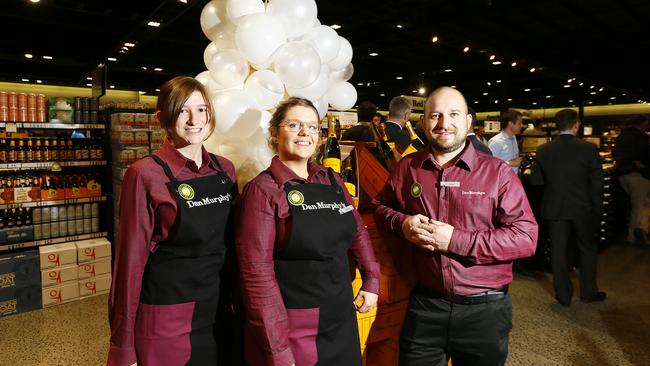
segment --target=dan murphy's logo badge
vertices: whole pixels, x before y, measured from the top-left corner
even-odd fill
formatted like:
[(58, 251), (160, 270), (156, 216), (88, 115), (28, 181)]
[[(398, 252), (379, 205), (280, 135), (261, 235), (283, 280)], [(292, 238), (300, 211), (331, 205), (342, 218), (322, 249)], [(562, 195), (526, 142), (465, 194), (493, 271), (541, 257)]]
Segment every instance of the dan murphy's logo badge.
[(422, 192), (422, 187), (419, 183), (415, 182), (416, 183), (413, 183), (410, 189), (410, 192), (413, 198), (418, 198), (421, 196)]
[(293, 190), (288, 193), (288, 199), (289, 203), (295, 206), (298, 206), (304, 203), (304, 197), (301, 192), (296, 190)]
[(194, 190), (193, 189), (190, 185), (184, 183), (178, 186), (178, 192), (182, 198), (186, 200), (190, 200), (194, 198), (195, 194)]

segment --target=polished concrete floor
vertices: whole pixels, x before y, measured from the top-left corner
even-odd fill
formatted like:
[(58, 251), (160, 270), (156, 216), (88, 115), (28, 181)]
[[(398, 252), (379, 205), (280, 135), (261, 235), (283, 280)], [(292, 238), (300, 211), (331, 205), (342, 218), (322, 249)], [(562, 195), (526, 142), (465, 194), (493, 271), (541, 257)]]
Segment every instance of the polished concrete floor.
[[(514, 306), (514, 326), (510, 338), (510, 352), (507, 365), (597, 365), (601, 366), (628, 365), (650, 365), (650, 251), (620, 244), (609, 247), (599, 258), (599, 289), (607, 292), (608, 298), (604, 303), (582, 304), (574, 295), (573, 304), (568, 308), (562, 307), (554, 301), (550, 274), (541, 272), (534, 278), (517, 276), (511, 287)], [(34, 365), (104, 365), (108, 341), (107, 306), (107, 296), (103, 295), (51, 308), (30, 312), (0, 319), (0, 366), (11, 365), (29, 366)]]

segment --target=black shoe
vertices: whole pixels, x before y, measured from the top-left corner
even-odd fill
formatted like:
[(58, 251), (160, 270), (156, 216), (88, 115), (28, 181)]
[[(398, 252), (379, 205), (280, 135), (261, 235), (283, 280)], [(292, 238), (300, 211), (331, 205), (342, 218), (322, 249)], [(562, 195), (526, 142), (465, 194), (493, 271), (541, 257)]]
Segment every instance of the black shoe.
[(571, 301), (564, 301), (559, 298), (560, 297), (555, 296), (555, 298), (561, 306), (566, 307), (570, 307), (571, 303)]
[(606, 298), (607, 297), (605, 292), (598, 291), (600, 292), (597, 292), (592, 296), (588, 298), (582, 298), (581, 296), (581, 302), (586, 303), (597, 302), (601, 302), (605, 300)]

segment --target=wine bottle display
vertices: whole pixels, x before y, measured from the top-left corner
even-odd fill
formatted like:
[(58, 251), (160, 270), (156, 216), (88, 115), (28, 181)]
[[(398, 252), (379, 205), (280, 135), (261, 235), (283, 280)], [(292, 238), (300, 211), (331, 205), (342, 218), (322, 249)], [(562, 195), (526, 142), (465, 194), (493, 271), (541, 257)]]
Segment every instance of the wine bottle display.
[(394, 152), (388, 144), (388, 140), (386, 136), (381, 134), (381, 129), (373, 124), (370, 124), (369, 128), (370, 128), (374, 138), (376, 145), (376, 156), (385, 167), (390, 171), (392, 171), (396, 165), (397, 161), (394, 155)]
[(340, 173), (341, 171), (341, 155), (340, 148), (336, 134), (336, 129), (335, 120), (334, 116), (330, 115), (328, 117), (328, 135), (323, 152), (323, 166), (327, 168), (332, 168), (335, 172)]
[(422, 150), (425, 148), (425, 145), (415, 132), (410, 122), (411, 121), (406, 121), (405, 126), (409, 134), (410, 138), (410, 143), (408, 147), (403, 152), (402, 156), (405, 156), (414, 152)]
[(343, 179), (345, 185), (349, 193), (352, 197), (356, 197), (356, 189), (354, 172), (351, 161), (351, 156), (344, 161), (344, 167), (341, 175)]

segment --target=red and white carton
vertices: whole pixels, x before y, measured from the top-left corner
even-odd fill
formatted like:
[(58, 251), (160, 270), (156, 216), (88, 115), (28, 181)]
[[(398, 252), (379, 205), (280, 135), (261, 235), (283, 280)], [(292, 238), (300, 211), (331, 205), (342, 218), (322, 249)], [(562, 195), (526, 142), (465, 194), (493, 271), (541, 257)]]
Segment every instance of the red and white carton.
[(77, 247), (73, 241), (65, 243), (43, 246), (39, 247), (40, 265), (41, 270), (50, 268), (54, 268), (77, 263)]
[(78, 282), (79, 290), (79, 294), (80, 298), (84, 298), (99, 295), (108, 293), (110, 289), (112, 276), (108, 274), (92, 278), (81, 280)]
[(52, 286), (42, 289), (42, 298), (43, 308), (61, 304), (76, 300), (79, 298), (79, 286), (78, 281), (72, 281), (67, 283), (56, 286)]
[(111, 261), (110, 257), (91, 262), (84, 263), (77, 266), (78, 270), (78, 279), (81, 280), (96, 277), (107, 274), (111, 274), (112, 269), (111, 266)]
[(44, 270), (41, 271), (41, 283), (43, 288), (51, 286), (60, 286), (60, 285), (70, 281), (78, 281), (78, 266), (73, 264)]
[(74, 242), (75, 243), (77, 250), (79, 264), (96, 261), (96, 260), (106, 258), (111, 258), (111, 245), (109, 241), (105, 238), (100, 238)]

